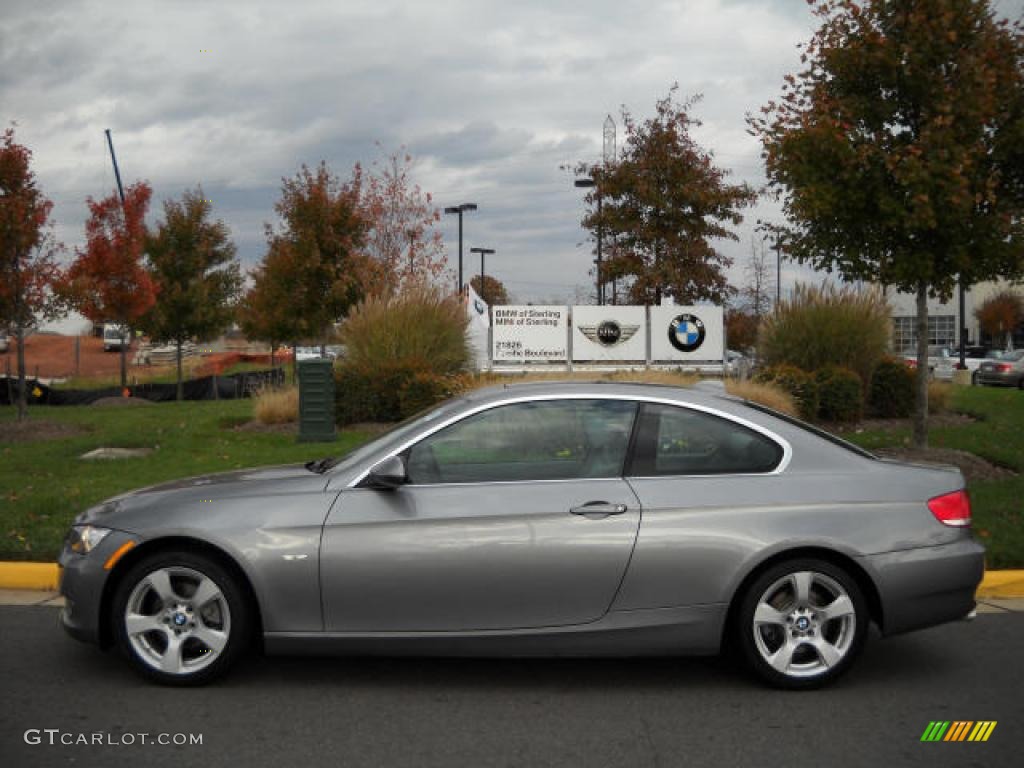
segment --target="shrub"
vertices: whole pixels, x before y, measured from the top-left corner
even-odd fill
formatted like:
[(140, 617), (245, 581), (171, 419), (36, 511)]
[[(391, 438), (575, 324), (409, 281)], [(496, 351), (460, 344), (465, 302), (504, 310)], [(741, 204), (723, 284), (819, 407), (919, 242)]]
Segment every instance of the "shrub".
[(458, 377), (446, 376), (424, 371), (413, 374), (405, 383), (399, 391), (399, 401), (402, 418), (406, 418), (430, 407), (457, 394), (462, 390), (463, 386), (462, 380)]
[(887, 359), (880, 362), (872, 375), (868, 398), (868, 406), (872, 415), (884, 418), (902, 418), (910, 415), (915, 401), (914, 374), (902, 360)]
[(798, 285), (791, 299), (780, 304), (776, 312), (764, 319), (759, 334), (758, 345), (761, 358), (766, 365), (790, 364), (807, 371), (817, 370), (827, 365), (836, 365), (854, 370), (864, 381), (869, 381), (873, 370), (884, 357), (889, 344), (891, 322), (889, 308), (881, 292), (876, 288), (860, 289), (850, 286), (837, 287), (827, 282), (820, 286)]
[(789, 392), (774, 384), (753, 382), (749, 380), (745, 381), (727, 380), (725, 384), (727, 392), (734, 396), (760, 404), (779, 412), (795, 417), (799, 415), (799, 411), (795, 399)]
[(852, 370), (836, 366), (826, 366), (815, 372), (819, 398), (818, 415), (821, 420), (836, 422), (856, 422), (861, 418), (863, 407), (863, 386), (860, 377)]
[(817, 417), (818, 409), (818, 387), (813, 377), (805, 371), (795, 366), (782, 364), (759, 370), (754, 379), (757, 383), (774, 385), (791, 395), (796, 402), (797, 407), (800, 417), (806, 420), (812, 420)]
[(466, 333), (468, 318), (459, 298), (447, 296), (438, 288), (425, 284), (416, 284), (393, 296), (367, 298), (355, 307), (341, 326), (340, 334), (342, 343), (346, 346), (346, 362), (359, 366), (372, 367), (381, 365), (388, 361), (425, 361), (425, 369), (441, 375), (457, 374), (465, 370), (472, 359)]
[(254, 417), (263, 424), (280, 424), (298, 421), (299, 401), (298, 387), (288, 387), (279, 389), (267, 388), (260, 390), (256, 395), (254, 402)]
[(936, 414), (943, 413), (949, 410), (952, 393), (952, 385), (946, 382), (930, 381), (928, 385), (928, 410), (930, 414)]
[(336, 421), (341, 425), (362, 422), (393, 422), (403, 419), (401, 394), (407, 383), (419, 374), (430, 373), (428, 364), (418, 359), (386, 360), (374, 365), (347, 361), (335, 370)]

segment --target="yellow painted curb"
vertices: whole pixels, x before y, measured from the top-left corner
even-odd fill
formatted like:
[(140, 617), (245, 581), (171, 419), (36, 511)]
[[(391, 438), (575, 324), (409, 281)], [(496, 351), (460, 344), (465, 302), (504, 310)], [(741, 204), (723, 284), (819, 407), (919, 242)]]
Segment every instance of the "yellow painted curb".
[(1018, 597), (1024, 597), (1024, 570), (997, 570), (995, 571), (986, 571), (984, 578), (977, 591), (977, 596), (983, 598)]
[(13, 562), (0, 562), (0, 588), (9, 589), (42, 590), (53, 591), (58, 589), (60, 574), (60, 567), (55, 563)]
[[(0, 562), (0, 589), (18, 589), (56, 591), (59, 585), (60, 567), (55, 563), (13, 562)], [(983, 580), (976, 593), (978, 598), (1024, 597), (1024, 570), (998, 570), (985, 572)]]

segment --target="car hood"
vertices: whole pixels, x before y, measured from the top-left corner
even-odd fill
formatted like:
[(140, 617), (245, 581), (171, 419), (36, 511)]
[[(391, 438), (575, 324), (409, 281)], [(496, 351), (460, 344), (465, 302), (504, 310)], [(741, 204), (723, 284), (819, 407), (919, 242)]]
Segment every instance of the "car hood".
[(227, 472), (176, 480), (131, 491), (111, 498), (81, 513), (76, 519), (75, 523), (89, 523), (129, 531), (138, 530), (146, 519), (156, 516), (167, 522), (167, 516), (177, 509), (193, 508), (204, 503), (208, 514), (216, 514), (218, 507), (217, 502), (256, 497), (260, 498), (323, 491), (326, 485), (325, 477), (307, 470), (303, 465), (285, 465)]

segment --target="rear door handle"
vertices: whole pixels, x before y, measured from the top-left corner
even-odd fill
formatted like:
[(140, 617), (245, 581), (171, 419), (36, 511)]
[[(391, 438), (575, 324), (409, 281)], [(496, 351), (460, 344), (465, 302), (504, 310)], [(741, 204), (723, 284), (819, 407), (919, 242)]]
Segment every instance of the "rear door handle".
[(570, 510), (571, 514), (589, 517), (603, 517), (623, 514), (628, 510), (627, 505), (619, 503), (610, 503), (602, 501), (592, 501), (586, 503), (581, 506), (572, 507)]

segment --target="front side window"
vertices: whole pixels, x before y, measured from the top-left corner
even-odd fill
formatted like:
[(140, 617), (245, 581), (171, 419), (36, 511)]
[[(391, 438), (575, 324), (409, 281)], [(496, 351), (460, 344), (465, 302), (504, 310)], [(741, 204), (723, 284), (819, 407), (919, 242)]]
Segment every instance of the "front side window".
[(409, 481), (414, 484), (493, 482), (621, 477), (637, 404), (629, 401), (569, 399), (515, 403), (496, 407), (468, 417), (425, 438), (409, 449), (406, 456)]
[(770, 472), (778, 466), (783, 456), (783, 447), (766, 436), (733, 421), (692, 409), (658, 404), (643, 404), (641, 412), (635, 451), (630, 476), (641, 477), (684, 475), (738, 474)]

